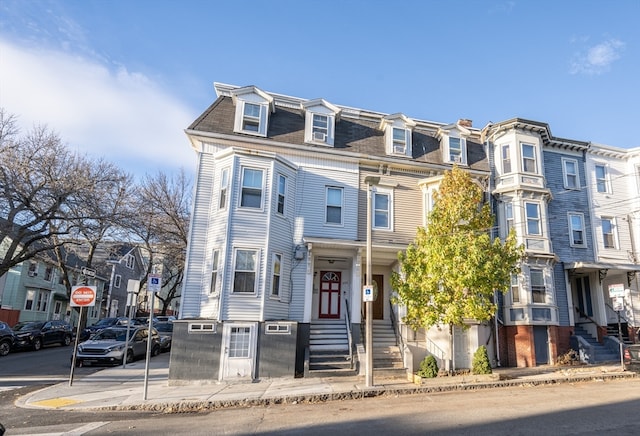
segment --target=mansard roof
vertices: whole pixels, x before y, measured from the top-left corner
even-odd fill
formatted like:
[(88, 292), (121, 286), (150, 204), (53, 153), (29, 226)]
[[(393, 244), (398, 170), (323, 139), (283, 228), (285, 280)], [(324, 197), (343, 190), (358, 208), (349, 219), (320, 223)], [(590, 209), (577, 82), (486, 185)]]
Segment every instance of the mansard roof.
[[(438, 129), (447, 124), (418, 120), (403, 116), (413, 124), (412, 157), (390, 157), (386, 149), (384, 131), (380, 129), (381, 122), (394, 116), (386, 114), (336, 105), (330, 105), (340, 110), (340, 116), (335, 125), (335, 140), (331, 152), (346, 152), (364, 155), (368, 158), (402, 159), (407, 162), (425, 163), (450, 166), (449, 162), (444, 162), (439, 141), (437, 136)], [(260, 138), (261, 143), (272, 142), (274, 146), (285, 146), (289, 144), (308, 148), (317, 152), (329, 152), (325, 147), (305, 143), (305, 119), (301, 109), (308, 102), (318, 102), (322, 99), (306, 100), (270, 93), (274, 98), (275, 110), (270, 116), (266, 138)], [(218, 97), (210, 107), (187, 128), (187, 133), (213, 137), (220, 136), (229, 139), (248, 136), (233, 131), (234, 127), (235, 107), (231, 98), (233, 87), (217, 84)], [(480, 130), (468, 128), (470, 135), (467, 142), (469, 169), (488, 172), (489, 167), (484, 145), (480, 142)]]

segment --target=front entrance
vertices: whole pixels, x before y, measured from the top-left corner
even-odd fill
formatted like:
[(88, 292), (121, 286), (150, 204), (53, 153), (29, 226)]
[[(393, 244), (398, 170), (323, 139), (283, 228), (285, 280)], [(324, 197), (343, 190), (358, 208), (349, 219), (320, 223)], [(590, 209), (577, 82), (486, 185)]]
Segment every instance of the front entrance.
[(454, 363), (453, 361), (454, 370), (471, 368), (471, 353), (469, 345), (469, 334), (468, 330), (454, 325), (453, 333)]
[(224, 352), (221, 364), (222, 366), (221, 374), (223, 379), (253, 379), (255, 362), (256, 348), (256, 339), (257, 323), (225, 323), (223, 329), (222, 345)]
[(593, 306), (590, 286), (588, 276), (576, 277), (574, 280), (574, 289), (576, 289), (576, 299), (579, 321), (583, 321), (587, 320), (591, 317), (593, 317)]
[(549, 364), (549, 354), (548, 335), (547, 326), (533, 326), (534, 340), (535, 359), (537, 365), (544, 365)]
[(384, 275), (372, 275), (372, 279), (374, 288), (377, 292), (375, 292), (376, 298), (373, 303), (372, 309), (373, 315), (373, 319), (384, 319)]
[(336, 319), (340, 318), (341, 277), (341, 273), (332, 271), (322, 271), (320, 281), (319, 308), (319, 318), (323, 318)]

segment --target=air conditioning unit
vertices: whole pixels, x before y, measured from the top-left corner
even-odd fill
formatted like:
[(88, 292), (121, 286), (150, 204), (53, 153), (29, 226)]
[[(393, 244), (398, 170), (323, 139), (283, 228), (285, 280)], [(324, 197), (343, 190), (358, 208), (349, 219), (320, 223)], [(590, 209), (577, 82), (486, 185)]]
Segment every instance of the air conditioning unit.
[(461, 155), (457, 155), (455, 156), (454, 157), (453, 162), (460, 163), (462, 162), (462, 157)]
[(37, 276), (37, 273), (34, 271), (28, 271), (28, 275), (29, 277), (33, 277)]
[(326, 142), (326, 133), (322, 132), (316, 132), (313, 132), (313, 140), (315, 141)]

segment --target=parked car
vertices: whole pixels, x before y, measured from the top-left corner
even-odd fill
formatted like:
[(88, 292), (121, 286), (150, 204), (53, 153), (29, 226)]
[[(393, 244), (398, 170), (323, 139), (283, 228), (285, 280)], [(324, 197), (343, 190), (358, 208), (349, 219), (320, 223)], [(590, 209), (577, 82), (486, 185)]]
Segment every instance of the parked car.
[(171, 349), (173, 328), (173, 322), (158, 322), (154, 324), (154, 327), (158, 332), (160, 336), (160, 341), (161, 351), (168, 351)]
[(6, 356), (14, 348), (15, 340), (15, 336), (13, 331), (9, 325), (6, 322), (0, 321), (0, 356)]
[(16, 338), (15, 345), (16, 349), (28, 349), (39, 350), (44, 346), (55, 344), (66, 346), (70, 344), (72, 339), (73, 333), (71, 325), (65, 321), (59, 320), (51, 320), (49, 321), (30, 321), (20, 322), (13, 327), (13, 330)]
[(629, 365), (635, 368), (640, 369), (640, 344), (633, 344), (631, 345), (627, 345), (624, 350), (623, 356), (625, 365)]
[[(129, 329), (129, 339), (127, 352), (125, 352), (127, 333), (127, 327), (110, 327), (103, 329), (98, 332), (90, 339), (84, 342), (78, 346), (75, 362), (76, 366), (82, 366), (86, 364), (122, 364), (125, 357), (127, 362), (131, 362), (137, 358), (145, 355), (147, 350), (148, 328), (140, 326), (131, 326)], [(157, 330), (153, 329), (152, 334), (151, 355), (156, 357), (160, 352), (160, 338)]]
[(159, 322), (172, 322), (177, 319), (176, 318), (176, 317), (172, 315), (159, 315), (154, 318)]
[[(126, 326), (129, 322), (129, 317), (110, 317), (108, 318), (104, 318), (100, 320), (94, 324), (86, 327), (81, 335), (80, 339), (85, 340), (91, 337), (92, 335), (105, 328), (111, 327)], [(132, 326), (136, 326), (140, 324), (132, 318)]]

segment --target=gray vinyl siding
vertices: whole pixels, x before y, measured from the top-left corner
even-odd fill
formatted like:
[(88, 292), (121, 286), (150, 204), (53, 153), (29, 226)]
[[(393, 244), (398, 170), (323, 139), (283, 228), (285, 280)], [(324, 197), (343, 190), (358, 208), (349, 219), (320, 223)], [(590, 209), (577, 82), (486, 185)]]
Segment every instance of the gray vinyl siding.
[[(271, 187), (270, 180), (272, 176), (271, 159), (241, 156), (236, 159), (232, 174), (232, 183), (230, 183), (230, 206), (232, 210), (229, 223), (229, 238), (225, 260), (225, 271), (229, 271), (224, 278), (222, 296), (222, 320), (260, 320), (262, 316), (266, 266), (268, 261), (267, 238), (269, 230)], [(256, 278), (256, 289), (255, 293), (245, 295), (233, 293), (234, 268), (235, 254), (236, 249), (250, 249), (258, 251)], [(243, 168), (253, 168), (263, 170), (262, 209), (240, 208), (240, 196)]]
[(554, 267), (554, 279), (555, 297), (558, 310), (558, 321), (560, 326), (569, 326), (570, 324), (568, 295), (568, 291), (566, 287), (565, 272), (562, 263), (557, 263)]
[[(354, 240), (357, 234), (358, 175), (357, 170), (352, 172), (338, 171), (327, 168), (316, 168), (304, 167), (299, 172), (296, 199), (296, 215), (304, 227), (302, 231), (304, 236)], [(343, 189), (342, 225), (325, 224), (326, 212), (326, 187), (338, 187)]]
[(181, 318), (199, 317), (202, 294), (202, 272), (205, 266), (207, 245), (206, 243), (209, 224), (209, 215), (213, 190), (213, 179), (212, 175), (215, 168), (213, 156), (208, 154), (199, 154), (197, 172), (194, 195), (192, 219), (188, 247), (188, 257), (186, 261), (184, 283), (182, 291), (181, 310)]
[[(273, 177), (271, 181), (272, 191), (270, 198), (270, 227), (268, 245), (268, 256), (266, 265), (265, 288), (264, 320), (286, 320), (289, 315), (289, 304), (291, 292), (295, 291), (304, 293), (304, 285), (293, 288), (290, 278), (290, 273), (293, 262), (294, 243), (293, 238), (296, 183), (296, 172), (292, 167), (277, 161), (274, 164)], [(280, 253), (282, 257), (280, 276), (280, 293), (278, 297), (271, 296), (273, 272), (272, 268), (273, 254)], [(279, 175), (286, 176), (285, 210), (283, 215), (277, 212), (278, 188)]]
[[(544, 150), (544, 162), (546, 183), (552, 194), (552, 198), (548, 206), (548, 214), (550, 237), (554, 252), (562, 262), (573, 262), (577, 261), (592, 262), (594, 258), (592, 239), (592, 228), (590, 216), (588, 193), (588, 189), (570, 190), (564, 188), (563, 156), (578, 161), (578, 170), (580, 183), (582, 187), (586, 186), (586, 179), (584, 159), (581, 153), (565, 154)], [(584, 238), (587, 247), (572, 247), (570, 243), (570, 231), (568, 213), (582, 213), (584, 220), (585, 231)]]
[[(423, 204), (422, 192), (418, 185), (419, 181), (425, 178), (425, 174), (395, 173), (388, 175), (380, 175), (376, 173), (363, 171), (360, 176), (360, 182), (361, 190), (359, 195), (358, 240), (366, 240), (367, 218), (367, 186), (364, 182), (365, 177), (369, 175), (381, 177), (382, 189), (393, 191), (392, 230), (372, 230), (372, 241), (388, 242), (404, 244), (408, 244), (415, 239), (417, 228), (422, 225)], [(383, 186), (397, 184), (395, 187)]]

